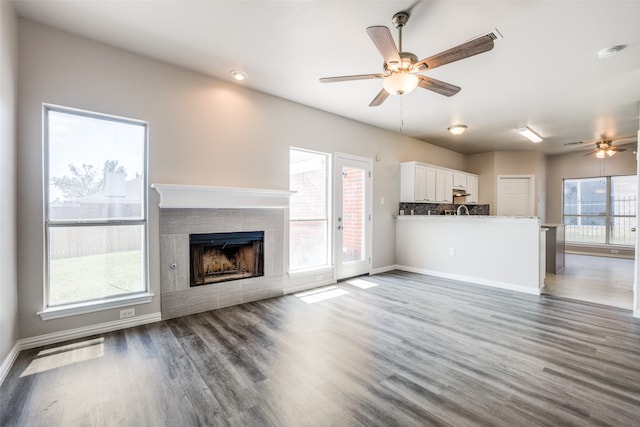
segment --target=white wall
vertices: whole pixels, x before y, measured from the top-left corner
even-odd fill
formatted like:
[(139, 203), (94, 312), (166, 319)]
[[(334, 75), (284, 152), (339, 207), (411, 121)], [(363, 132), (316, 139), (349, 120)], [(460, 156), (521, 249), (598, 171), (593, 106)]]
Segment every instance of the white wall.
[(7, 359), (18, 339), (17, 282), (16, 201), (16, 144), (17, 74), (17, 19), (12, 3), (0, 0), (0, 201), (0, 270), (0, 364)]
[[(374, 159), (377, 153), (381, 159), (374, 163), (374, 197), (373, 268), (382, 268), (395, 264), (395, 225), (391, 215), (397, 211), (399, 188), (399, 162), (412, 160), (425, 161), (456, 169), (463, 169), (464, 155), (407, 137), (349, 120), (245, 88), (239, 84), (218, 80), (65, 33), (29, 21), (19, 20), (19, 146), (18, 150), (19, 214), (19, 312), (22, 338), (105, 322), (117, 319), (117, 309), (43, 322), (35, 313), (42, 308), (43, 294), (42, 165), (42, 102), (50, 103), (149, 121), (149, 182), (277, 189), (288, 190), (288, 150), (293, 146), (329, 152), (338, 151)], [(159, 296), (158, 195), (150, 191), (150, 290), (156, 294), (153, 303), (136, 307), (136, 315), (158, 312), (160, 308)], [(379, 203), (381, 196), (386, 200), (384, 206)]]

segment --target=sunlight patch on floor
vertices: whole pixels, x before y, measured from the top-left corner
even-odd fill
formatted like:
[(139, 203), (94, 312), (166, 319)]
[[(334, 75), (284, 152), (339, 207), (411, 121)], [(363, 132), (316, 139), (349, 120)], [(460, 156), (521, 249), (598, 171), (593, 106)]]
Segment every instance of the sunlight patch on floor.
[(328, 286), (294, 294), (294, 295), (302, 300), (307, 304), (311, 304), (315, 303), (329, 299), (349, 294), (349, 292), (334, 285)]
[(352, 279), (347, 281), (346, 283), (350, 284), (362, 289), (366, 289), (380, 285), (377, 283), (373, 282), (365, 280), (365, 279), (358, 278), (356, 279)]
[(98, 358), (104, 356), (104, 338), (93, 339), (56, 347), (40, 351), (31, 363), (26, 368), (19, 377), (23, 377), (77, 363)]

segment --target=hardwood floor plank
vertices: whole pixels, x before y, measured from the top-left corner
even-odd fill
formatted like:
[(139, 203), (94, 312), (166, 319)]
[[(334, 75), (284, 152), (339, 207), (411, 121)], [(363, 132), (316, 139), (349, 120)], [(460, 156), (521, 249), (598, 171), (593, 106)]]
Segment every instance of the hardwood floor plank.
[(345, 295), (310, 304), (292, 295), (207, 312), (21, 352), (0, 390), (0, 426), (114, 426), (469, 426), (517, 425), (522, 426), (595, 425), (640, 426), (640, 321), (625, 310), (555, 297), (528, 295), (405, 272), (395, 271), (337, 284)]

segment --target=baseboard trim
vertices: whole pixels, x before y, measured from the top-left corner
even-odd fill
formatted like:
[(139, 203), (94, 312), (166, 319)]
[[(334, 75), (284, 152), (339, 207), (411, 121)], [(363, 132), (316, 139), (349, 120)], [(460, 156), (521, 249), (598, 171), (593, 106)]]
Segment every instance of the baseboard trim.
[(381, 267), (373, 269), (372, 268), (371, 275), (379, 274), (391, 271), (399, 268), (398, 267), (397, 265), (388, 265), (390, 266)]
[(404, 271), (427, 275), (474, 284), (492, 287), (535, 295), (541, 295), (540, 289), (536, 288), (529, 288), (515, 284), (481, 279), (465, 276), (429, 270), (399, 265), (396, 268)]
[(633, 313), (633, 317), (640, 318), (640, 310), (634, 310)]
[(15, 361), (20, 351), (19, 345), (19, 341), (15, 343), (15, 344), (0, 366), (0, 385), (1, 387), (4, 381)]
[(286, 295), (304, 291), (316, 288), (335, 284), (337, 283), (335, 279), (330, 278), (325, 280), (303, 284), (283, 289), (283, 294)]
[(46, 345), (54, 344), (73, 339), (81, 338), (97, 334), (109, 332), (156, 322), (161, 320), (161, 312), (138, 316), (126, 319), (121, 319), (114, 321), (78, 328), (22, 339), (19, 342), (19, 350), (29, 349)]

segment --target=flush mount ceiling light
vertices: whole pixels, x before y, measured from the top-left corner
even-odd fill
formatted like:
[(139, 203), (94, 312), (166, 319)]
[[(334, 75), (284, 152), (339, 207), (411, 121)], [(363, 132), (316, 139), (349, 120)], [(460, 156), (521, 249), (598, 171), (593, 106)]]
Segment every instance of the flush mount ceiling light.
[(606, 59), (611, 57), (615, 55), (626, 47), (626, 45), (617, 45), (615, 46), (603, 49), (599, 51), (598, 51), (597, 55), (599, 59)]
[(535, 143), (538, 143), (542, 141), (542, 138), (535, 132), (528, 127), (518, 128), (518, 132), (527, 138), (531, 141)]
[(453, 125), (449, 127), (448, 126), (448, 130), (451, 134), (456, 135), (460, 135), (466, 131), (467, 127), (468, 126), (464, 125), (459, 124), (457, 125)]
[(231, 73), (230, 74), (235, 80), (240, 81), (245, 80), (247, 77), (248, 79), (248, 74), (245, 72), (241, 70), (233, 70), (229, 72)]

